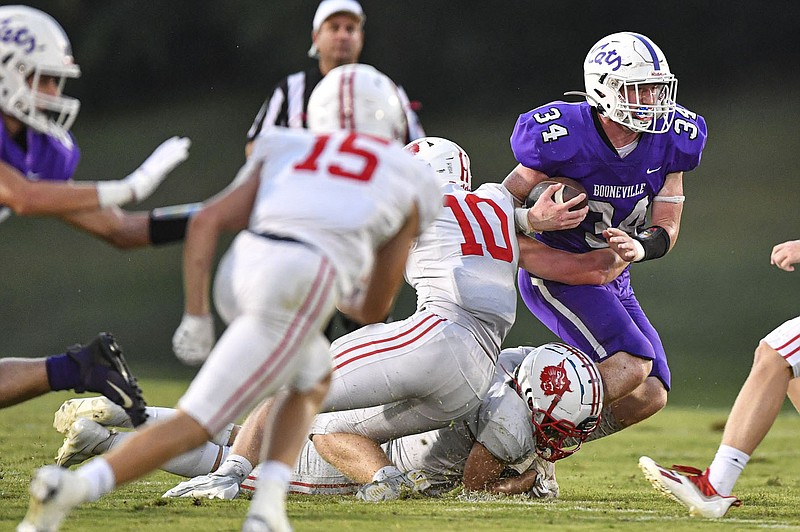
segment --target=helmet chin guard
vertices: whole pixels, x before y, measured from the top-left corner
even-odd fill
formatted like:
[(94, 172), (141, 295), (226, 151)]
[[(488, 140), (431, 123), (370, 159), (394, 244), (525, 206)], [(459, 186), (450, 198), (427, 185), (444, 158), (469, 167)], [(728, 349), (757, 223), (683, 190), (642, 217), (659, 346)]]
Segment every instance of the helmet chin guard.
[(581, 445), (598, 426), (604, 397), (602, 379), (594, 362), (578, 349), (559, 343), (547, 343), (531, 351), (516, 369), (513, 376), (517, 391), (530, 409), (537, 454), (548, 461), (555, 461), (569, 456), (580, 449)]
[[(80, 70), (73, 60), (70, 42), (63, 29), (51, 16), (37, 9), (19, 5), (0, 6), (0, 34), (4, 35), (0, 43), (0, 106), (3, 112), (19, 120), (31, 128), (54, 137), (68, 145), (72, 142), (68, 131), (77, 116), (80, 106), (79, 100), (62, 95), (66, 79), (80, 77)], [(54, 78), (57, 88), (54, 94), (46, 94), (37, 90), (44, 78)]]
[(597, 108), (598, 112), (634, 131), (660, 134), (670, 130), (676, 109), (677, 79), (671, 72), (663, 52), (653, 41), (641, 34), (629, 32), (621, 32), (604, 37), (591, 48), (584, 61), (584, 77), (586, 93), (570, 92), (565, 94), (579, 94), (585, 96), (589, 104)]

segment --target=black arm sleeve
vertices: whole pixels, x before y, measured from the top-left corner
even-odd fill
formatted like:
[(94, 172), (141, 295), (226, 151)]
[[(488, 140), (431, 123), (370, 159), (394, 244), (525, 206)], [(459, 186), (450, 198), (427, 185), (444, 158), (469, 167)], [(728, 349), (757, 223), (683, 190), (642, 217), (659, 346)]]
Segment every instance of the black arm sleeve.
[(644, 257), (641, 261), (656, 259), (664, 256), (669, 251), (670, 245), (670, 238), (668, 233), (663, 227), (657, 226), (653, 226), (636, 235), (633, 235), (633, 238), (641, 243), (645, 253)]

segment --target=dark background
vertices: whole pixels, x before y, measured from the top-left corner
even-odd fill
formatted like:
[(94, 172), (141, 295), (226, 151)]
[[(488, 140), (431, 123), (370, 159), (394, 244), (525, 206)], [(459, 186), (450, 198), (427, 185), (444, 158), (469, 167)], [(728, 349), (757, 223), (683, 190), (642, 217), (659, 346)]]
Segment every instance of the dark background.
[[(499, 181), (516, 165), (507, 143), (517, 115), (583, 86), (582, 61), (589, 47), (603, 36), (616, 31), (640, 31), (658, 43), (679, 79), (678, 102), (706, 117), (710, 134), (701, 166), (685, 176), (686, 201), (680, 242), (667, 258), (633, 266), (634, 287), (646, 311), (662, 335), (673, 372), (673, 403), (729, 406), (746, 375), (758, 340), (781, 322), (798, 314), (797, 298), (800, 274), (782, 272), (768, 263), (773, 244), (800, 237), (798, 169), (800, 145), (796, 131), (799, 117), (800, 5), (793, 1), (730, 2), (420, 1), (363, 0), (367, 21), (363, 62), (373, 64), (404, 86), (412, 99), (422, 102), (420, 116), (428, 134), (452, 138), (470, 153), (477, 182)], [(162, 140), (176, 133), (193, 138), (192, 155), (141, 208), (202, 200), (227, 185), (242, 162), (245, 135), (259, 107), (279, 77), (314, 64), (306, 56), (316, 1), (227, 0), (95, 1), (62, 0), (30, 3), (58, 18), (69, 35), (84, 77), (68, 83), (67, 92), (82, 99), (82, 110), (73, 130), (83, 153), (77, 179), (121, 178), (134, 169)], [(117, 335), (134, 369), (143, 376), (170, 378), (191, 376), (172, 356), (169, 341), (182, 313), (181, 246), (121, 252), (53, 220), (13, 218), (2, 225), (7, 250), (2, 263), (0, 321), (3, 332), (0, 356), (42, 356), (109, 329)], [(537, 344), (554, 338), (522, 307), (506, 345)], [(398, 316), (410, 313), (415, 303), (407, 290), (399, 302)]]

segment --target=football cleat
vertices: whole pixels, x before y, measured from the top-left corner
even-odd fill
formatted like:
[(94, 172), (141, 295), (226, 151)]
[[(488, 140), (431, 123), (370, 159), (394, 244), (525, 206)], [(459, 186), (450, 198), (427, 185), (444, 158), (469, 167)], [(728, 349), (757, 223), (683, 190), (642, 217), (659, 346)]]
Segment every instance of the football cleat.
[(101, 393), (123, 408), (128, 415), (133, 425), (137, 426), (145, 422), (147, 417), (145, 410), (146, 404), (136, 380), (130, 371), (120, 348), (111, 333), (100, 333), (94, 340), (85, 346), (77, 345), (68, 349), (67, 354), (80, 366), (81, 385), (76, 387), (75, 391), (80, 393), (88, 391)]
[(106, 452), (110, 446), (113, 438), (117, 433), (87, 418), (78, 418), (67, 431), (63, 444), (59, 449), (55, 458), (56, 464), (63, 467), (67, 467), (81, 463), (92, 457)]
[(133, 428), (133, 424), (123, 408), (104, 396), (88, 398), (76, 398), (65, 401), (55, 413), (53, 426), (58, 432), (65, 434), (77, 419), (82, 418), (89, 419), (104, 426)]
[(559, 497), (560, 491), (556, 478), (555, 471), (555, 463), (546, 460), (537, 454), (534, 459), (531, 467), (537, 472), (537, 476), (528, 494), (533, 498), (544, 499), (555, 499)]
[(431, 484), (422, 470), (412, 470), (406, 473), (397, 474), (378, 481), (374, 481), (361, 487), (356, 494), (357, 499), (369, 502), (376, 502), (388, 500), (394, 500), (413, 493), (420, 493), (429, 488)]
[(232, 475), (220, 475), (212, 473), (207, 475), (201, 475), (180, 483), (163, 494), (161, 498), (169, 498), (186, 497), (231, 500), (238, 496), (240, 489), (239, 479)]
[(688, 508), (690, 515), (711, 518), (718, 518), (723, 517), (731, 506), (741, 506), (741, 501), (734, 496), (723, 496), (717, 493), (715, 489), (708, 480), (708, 469), (704, 472), (692, 467), (674, 465), (672, 469), (665, 468), (656, 463), (650, 457), (642, 456), (639, 460), (639, 465), (648, 481), (652, 484), (654, 488), (663, 494)]
[(75, 472), (56, 466), (51, 465), (40, 468), (36, 473), (29, 487), (30, 503), (28, 511), (24, 519), (17, 527), (17, 532), (44, 532), (57, 531), (62, 521), (72, 509), (84, 501), (88, 489), (86, 480), (78, 476)]

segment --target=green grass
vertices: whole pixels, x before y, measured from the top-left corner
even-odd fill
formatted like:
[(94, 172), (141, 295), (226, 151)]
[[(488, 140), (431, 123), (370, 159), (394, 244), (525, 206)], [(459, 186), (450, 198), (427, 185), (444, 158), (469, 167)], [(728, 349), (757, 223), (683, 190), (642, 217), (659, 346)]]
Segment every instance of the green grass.
[[(642, 477), (635, 462), (644, 453), (665, 464), (680, 463), (704, 467), (711, 460), (719, 442), (727, 411), (668, 407), (655, 418), (609, 438), (589, 444), (577, 454), (557, 465), (562, 498), (554, 502), (536, 502), (514, 498), (486, 501), (465, 501), (454, 496), (437, 500), (415, 499), (379, 504), (358, 503), (351, 497), (290, 497), (288, 511), (296, 531), (472, 530), (518, 530), (550, 528), (557, 530), (640, 530), (646, 527), (676, 530), (751, 530), (761, 528), (800, 528), (800, 464), (797, 460), (797, 413), (784, 412), (747, 467), (735, 490), (745, 506), (732, 510), (728, 517), (717, 521), (689, 518), (681, 507), (657, 494)], [(63, 526), (64, 531), (106, 530), (123, 531), (159, 530), (194, 531), (238, 530), (250, 501), (216, 501), (164, 500), (159, 496), (178, 481), (178, 477), (158, 472), (125, 487), (93, 504), (86, 504), (71, 514)], [(53, 412), (71, 394), (55, 393), (0, 412), (0, 530), (12, 530), (27, 510), (27, 485), (34, 469), (51, 460), (62, 439), (51, 426)], [(145, 394), (152, 404), (173, 405), (186, 386), (186, 382), (144, 381)]]

